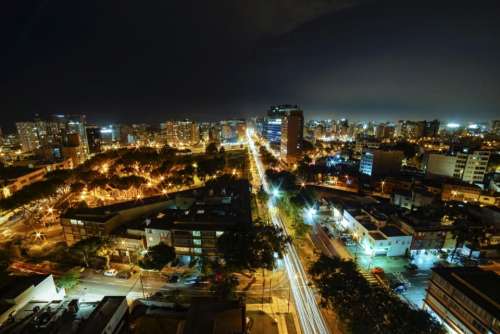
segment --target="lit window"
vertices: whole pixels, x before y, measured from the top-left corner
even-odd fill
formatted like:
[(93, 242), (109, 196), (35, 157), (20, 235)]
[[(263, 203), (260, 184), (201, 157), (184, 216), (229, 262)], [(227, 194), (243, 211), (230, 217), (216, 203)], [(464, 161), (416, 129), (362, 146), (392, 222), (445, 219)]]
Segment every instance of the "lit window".
[(197, 246), (201, 246), (201, 240), (199, 239), (194, 239), (193, 242), (193, 244)]
[(199, 231), (193, 231), (192, 234), (193, 237), (200, 237), (201, 236), (201, 232)]
[(225, 232), (221, 231), (216, 231), (216, 237), (222, 236), (221, 235)]
[(193, 252), (196, 254), (201, 254), (202, 253), (202, 249), (200, 248), (193, 248)]

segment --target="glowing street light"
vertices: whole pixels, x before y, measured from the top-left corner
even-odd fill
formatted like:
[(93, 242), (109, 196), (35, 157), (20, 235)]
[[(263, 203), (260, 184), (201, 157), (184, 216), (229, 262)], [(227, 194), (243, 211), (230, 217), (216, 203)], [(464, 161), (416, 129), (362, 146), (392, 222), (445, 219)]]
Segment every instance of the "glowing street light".
[(311, 207), (307, 208), (305, 212), (307, 217), (310, 219), (312, 219), (316, 216), (317, 212), (317, 211), (314, 207)]
[(277, 188), (273, 188), (272, 191), (272, 195), (273, 197), (278, 198), (280, 194), (278, 189)]

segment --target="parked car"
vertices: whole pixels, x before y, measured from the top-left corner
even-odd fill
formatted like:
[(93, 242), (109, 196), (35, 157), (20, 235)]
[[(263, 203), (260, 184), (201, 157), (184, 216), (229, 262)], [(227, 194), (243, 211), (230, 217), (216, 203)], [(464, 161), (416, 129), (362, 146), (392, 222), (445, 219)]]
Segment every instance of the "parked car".
[(112, 268), (110, 269), (109, 269), (105, 271), (104, 270), (104, 275), (110, 277), (115, 277), (118, 273), (118, 271), (116, 269)]
[(372, 269), (372, 273), (375, 274), (383, 274), (384, 272), (383, 268), (379, 267), (375, 267)]
[(401, 283), (399, 284), (398, 284), (392, 287), (393, 291), (397, 293), (402, 293), (407, 291), (407, 286), (406, 288), (405, 284)]
[(119, 273), (118, 271), (117, 278), (124, 279), (129, 279), (131, 277), (131, 273), (128, 271), (120, 271)]

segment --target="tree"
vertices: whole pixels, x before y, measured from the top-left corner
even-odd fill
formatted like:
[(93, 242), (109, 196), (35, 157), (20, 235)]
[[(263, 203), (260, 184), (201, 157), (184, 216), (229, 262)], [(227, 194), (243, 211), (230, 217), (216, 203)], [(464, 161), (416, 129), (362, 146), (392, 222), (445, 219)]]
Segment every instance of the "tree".
[(205, 149), (206, 154), (212, 156), (217, 154), (218, 150), (217, 145), (215, 143), (211, 143), (207, 145)]
[(236, 270), (247, 270), (254, 271), (260, 268), (271, 270), (275, 268), (277, 258), (283, 258), (286, 246), (290, 240), (280, 228), (270, 225), (266, 225), (259, 221), (244, 227), (238, 231), (227, 231), (218, 238), (217, 243), (218, 250), (221, 254), (227, 267)]
[(56, 280), (56, 284), (59, 288), (70, 289), (76, 286), (79, 282), (80, 276), (80, 272), (77, 270), (70, 270), (58, 278)]
[(212, 283), (210, 287), (210, 291), (217, 297), (224, 300), (233, 299), (235, 298), (235, 290), (238, 285), (238, 281), (237, 277), (231, 274), (223, 274), (220, 279), (212, 281)]
[(292, 173), (285, 171), (280, 171), (278, 172), (271, 169), (267, 169), (265, 173), (267, 178), (274, 188), (279, 189), (283, 191), (293, 191), (297, 189), (296, 182), (296, 177)]
[(139, 261), (139, 266), (145, 269), (150, 269), (161, 270), (165, 265), (174, 260), (176, 256), (175, 251), (173, 247), (169, 246), (162, 242), (157, 245), (149, 248), (147, 253), (142, 260)]
[(319, 259), (310, 267), (309, 272), (322, 298), (322, 304), (334, 309), (343, 321), (346, 331), (355, 334), (372, 333), (376, 334), (389, 333), (408, 333), (445, 334), (445, 329), (425, 311), (412, 309), (395, 295), (379, 286), (371, 286), (357, 269), (356, 264), (350, 260), (342, 260), (336, 257), (331, 258), (321, 255)]
[(98, 237), (92, 237), (85, 239), (81, 240), (73, 245), (71, 248), (71, 252), (75, 254), (80, 256), (85, 266), (89, 268), (89, 261), (90, 257), (95, 256), (97, 252), (104, 243), (104, 240)]

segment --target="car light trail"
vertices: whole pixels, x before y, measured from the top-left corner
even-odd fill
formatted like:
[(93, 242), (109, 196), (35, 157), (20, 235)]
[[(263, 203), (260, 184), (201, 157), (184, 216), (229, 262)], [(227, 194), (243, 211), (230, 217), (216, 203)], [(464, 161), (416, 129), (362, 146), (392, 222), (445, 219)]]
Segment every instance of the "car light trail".
[[(284, 256), (284, 261), (285, 267), (290, 284), (296, 308), (303, 333), (330, 333), (319, 307), (312, 289), (307, 284), (307, 276), (294, 246), (290, 243)], [(263, 189), (269, 194), (273, 194), (266, 179), (264, 169), (261, 161), (259, 157), (252, 137), (253, 131), (249, 129), (247, 130), (248, 146), (254, 159)], [(269, 213), (273, 224), (281, 228), (287, 234), (286, 226), (273, 208), (273, 196), (271, 196), (268, 203)]]

